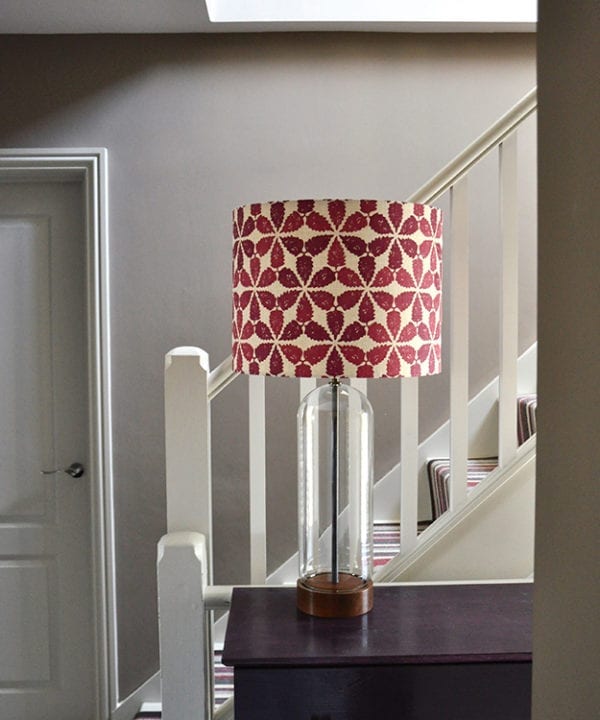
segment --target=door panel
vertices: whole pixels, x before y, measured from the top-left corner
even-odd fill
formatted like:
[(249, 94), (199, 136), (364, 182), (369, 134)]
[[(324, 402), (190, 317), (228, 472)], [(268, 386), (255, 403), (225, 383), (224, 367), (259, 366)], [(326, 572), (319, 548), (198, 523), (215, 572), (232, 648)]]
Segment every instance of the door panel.
[[(53, 428), (51, 379), (50, 324), (50, 231), (48, 218), (1, 218), (0, 223), (0, 345), (3, 349), (0, 378), (0, 396), (3, 402), (0, 417), (0, 458), (3, 481), (0, 487), (0, 516), (4, 522), (31, 519), (50, 521), (46, 482), (38, 469), (53, 464)], [(18, 478), (18, 482), (6, 482), (7, 477)]]
[(0, 183), (0, 468), (0, 718), (14, 720), (92, 720), (95, 715), (95, 654), (93, 626), (90, 489), (89, 472), (77, 480), (64, 473), (42, 474), (78, 462), (89, 465), (88, 383), (83, 195), (80, 183), (53, 182), (49, 183)]
[(51, 591), (51, 577), (54, 571), (53, 563), (49, 559), (31, 560), (24, 559), (19, 561), (0, 561), (0, 600), (3, 641), (13, 649), (11, 653), (1, 652), (0, 657), (0, 673), (5, 682), (12, 682), (18, 685), (25, 683), (33, 687), (46, 685), (52, 680), (50, 629), (49, 616), (56, 616), (55, 609), (56, 598)]

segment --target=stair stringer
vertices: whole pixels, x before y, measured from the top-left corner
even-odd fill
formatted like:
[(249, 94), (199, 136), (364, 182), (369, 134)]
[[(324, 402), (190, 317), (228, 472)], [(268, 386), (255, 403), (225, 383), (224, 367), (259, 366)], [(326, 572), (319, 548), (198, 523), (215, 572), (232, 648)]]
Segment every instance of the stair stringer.
[(514, 460), (506, 466), (495, 470), (478, 486), (472, 490), (466, 503), (459, 509), (447, 512), (421, 534), (414, 550), (405, 556), (401, 553), (391, 560), (375, 574), (374, 580), (378, 582), (443, 580), (458, 581), (525, 578), (531, 576), (533, 569), (535, 494), (535, 471), (536, 439), (534, 435), (520, 447)]

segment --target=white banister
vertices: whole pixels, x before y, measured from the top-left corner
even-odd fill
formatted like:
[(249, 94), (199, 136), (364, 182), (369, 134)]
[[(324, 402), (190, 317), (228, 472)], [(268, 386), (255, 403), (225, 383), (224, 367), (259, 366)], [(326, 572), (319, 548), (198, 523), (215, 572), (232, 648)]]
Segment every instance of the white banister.
[(211, 720), (213, 709), (212, 674), (212, 652), (206, 652), (211, 646), (207, 625), (211, 618), (205, 616), (204, 595), (208, 580), (208, 567), (204, 535), (192, 532), (174, 532), (163, 537), (158, 544), (157, 569), (159, 622), (159, 639), (162, 693), (162, 720)]
[(250, 575), (252, 583), (264, 583), (267, 575), (266, 540), (266, 463), (265, 380), (264, 376), (249, 376), (249, 490), (250, 542)]
[(179, 531), (194, 531), (203, 533), (206, 538), (209, 567), (209, 582), (212, 582), (212, 514), (210, 424), (210, 405), (208, 399), (209, 358), (207, 352), (195, 347), (179, 347), (169, 352), (165, 359), (165, 432), (167, 515), (167, 529), (169, 533)]
[(499, 464), (504, 467), (514, 456), (518, 447), (516, 402), (517, 394), (518, 327), (518, 189), (517, 136), (515, 132), (504, 140), (500, 147), (500, 214), (502, 249), (500, 308), (499, 436)]
[(215, 397), (236, 378), (238, 373), (232, 369), (232, 359), (230, 355), (218, 365), (215, 369), (210, 372), (208, 386), (208, 395), (210, 401)]
[(401, 458), (400, 481), (400, 542), (403, 552), (408, 552), (416, 546), (417, 540), (418, 492), (418, 454), (419, 382), (417, 377), (401, 379), (400, 436), (400, 454)]
[(468, 179), (464, 177), (451, 188), (451, 235), (450, 302), (450, 493), (450, 508), (453, 512), (466, 502), (467, 494), (468, 442), (468, 370), (469, 344), (469, 224)]

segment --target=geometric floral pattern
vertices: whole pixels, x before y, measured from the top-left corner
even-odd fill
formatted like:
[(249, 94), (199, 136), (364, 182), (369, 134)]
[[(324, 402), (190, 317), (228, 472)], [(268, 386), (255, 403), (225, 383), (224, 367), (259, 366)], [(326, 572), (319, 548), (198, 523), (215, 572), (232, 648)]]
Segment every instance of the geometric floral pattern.
[(436, 374), (441, 371), (442, 214), (439, 209), (422, 204), (369, 200), (302, 200), (248, 204), (233, 211), (233, 268), (232, 351), (234, 371), (252, 374), (304, 377), (404, 377)]

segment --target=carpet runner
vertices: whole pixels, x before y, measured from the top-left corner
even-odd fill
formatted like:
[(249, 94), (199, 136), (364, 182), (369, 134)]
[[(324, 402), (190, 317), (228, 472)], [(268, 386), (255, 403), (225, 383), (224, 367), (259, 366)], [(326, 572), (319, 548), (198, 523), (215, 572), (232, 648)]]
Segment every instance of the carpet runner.
[[(449, 504), (449, 492), (450, 462), (448, 458), (430, 460), (427, 466), (432, 507), (432, 516), (434, 520), (448, 510)], [(487, 458), (469, 459), (467, 470), (467, 493), (475, 487), (491, 472), (498, 467), (497, 457)]]
[(537, 394), (529, 394), (518, 397), (518, 441), (520, 445), (535, 434), (537, 430), (536, 416), (537, 406)]
[[(447, 457), (429, 460), (427, 467), (432, 509), (432, 519), (434, 520), (440, 517), (449, 508), (449, 493), (450, 461)], [(536, 433), (536, 423), (537, 395), (530, 394), (520, 396), (517, 400), (517, 424), (518, 444), (522, 444)], [(467, 478), (467, 493), (477, 486), (487, 475), (498, 467), (498, 457), (493, 457), (468, 459)]]

